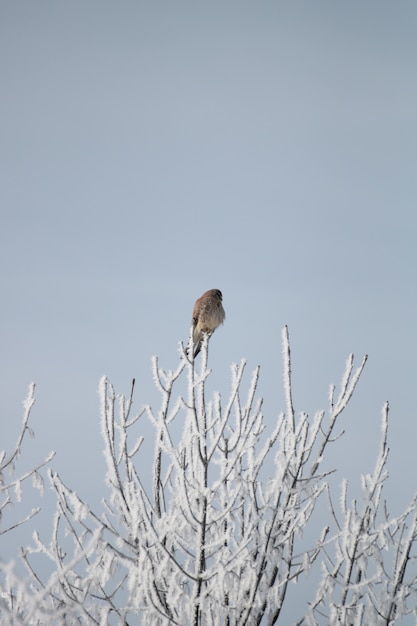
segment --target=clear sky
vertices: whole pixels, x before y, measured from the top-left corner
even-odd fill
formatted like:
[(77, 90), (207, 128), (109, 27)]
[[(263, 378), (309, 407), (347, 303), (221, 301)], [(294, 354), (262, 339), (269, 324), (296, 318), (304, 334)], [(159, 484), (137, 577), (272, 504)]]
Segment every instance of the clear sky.
[[(137, 378), (136, 407), (158, 400), (151, 377), (150, 356), (158, 353), (163, 368), (176, 368), (179, 341), (187, 339), (194, 300), (208, 288), (222, 289), (227, 318), (210, 343), (211, 386), (228, 392), (231, 363), (247, 357), (249, 372), (260, 363), (266, 422), (272, 425), (283, 406), (281, 386), (281, 328), (288, 323), (292, 342), (295, 407), (310, 413), (327, 406), (328, 384), (339, 382), (348, 353), (370, 356), (355, 399), (342, 424), (348, 432), (333, 451), (340, 478), (348, 474), (352, 479), (372, 470), (380, 433), (380, 411), (385, 400), (390, 400), (390, 492), (396, 514), (416, 490), (417, 320), (416, 183), (417, 143), (417, 4), (413, 1), (371, 0), (367, 2), (294, 1), (242, 2), (110, 2), (101, 0), (61, 2), (37, 0), (0, 3), (0, 169), (1, 253), (0, 449), (16, 437), (28, 383), (37, 382), (37, 400), (32, 423), (37, 439), (28, 446), (25, 461), (29, 465), (52, 449), (58, 451), (53, 466), (67, 483), (93, 502), (105, 495), (97, 393), (99, 378), (106, 373), (119, 391), (128, 394), (132, 377)], [(50, 514), (42, 530), (49, 533)]]

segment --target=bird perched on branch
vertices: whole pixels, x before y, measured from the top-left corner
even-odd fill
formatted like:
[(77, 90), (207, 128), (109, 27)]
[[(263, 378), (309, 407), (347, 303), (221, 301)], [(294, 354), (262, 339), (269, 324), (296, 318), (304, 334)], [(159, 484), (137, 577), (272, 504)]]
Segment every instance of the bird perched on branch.
[(225, 312), (222, 303), (222, 294), (220, 290), (216, 289), (211, 289), (204, 293), (195, 303), (192, 316), (192, 325), (194, 349), (194, 358), (199, 354), (205, 332), (210, 337), (218, 326), (224, 322), (225, 318)]

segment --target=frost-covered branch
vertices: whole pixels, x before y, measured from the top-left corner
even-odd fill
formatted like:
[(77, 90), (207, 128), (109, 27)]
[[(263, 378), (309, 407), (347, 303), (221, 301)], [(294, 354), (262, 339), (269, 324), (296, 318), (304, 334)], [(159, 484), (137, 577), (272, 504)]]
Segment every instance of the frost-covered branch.
[[(41, 470), (55, 457), (53, 451), (42, 461), (29, 469), (24, 471), (18, 471), (18, 463), (23, 451), (25, 439), (28, 434), (33, 437), (34, 433), (29, 425), (29, 421), (35, 401), (35, 386), (33, 382), (29, 387), (27, 398), (23, 403), (24, 409), (23, 419), (16, 442), (10, 454), (5, 451), (0, 452), (0, 535), (5, 535), (35, 517), (42, 507), (34, 507), (30, 512), (21, 514), (16, 520), (5, 522), (6, 516), (11, 513), (13, 507), (22, 503), (23, 495), (22, 485), (30, 480), (33, 486), (42, 496), (44, 491), (44, 481)], [(5, 563), (0, 560), (0, 614), (2, 618), (2, 624), (12, 623), (16, 624), (25, 623), (20, 618), (27, 608), (34, 606), (28, 586), (16, 573), (14, 563)]]
[[(51, 452), (44, 460), (27, 471), (23, 472), (17, 477), (13, 476), (16, 472), (16, 465), (21, 455), (25, 436), (28, 434), (33, 436), (33, 432), (29, 425), (29, 420), (32, 408), (35, 402), (35, 385), (33, 382), (29, 387), (28, 395), (23, 404), (24, 408), (24, 415), (15, 446), (9, 454), (5, 451), (0, 451), (0, 492), (1, 496), (0, 507), (0, 521), (2, 524), (6, 509), (12, 507), (14, 503), (21, 502), (22, 498), (22, 486), (24, 482), (31, 478), (32, 484), (42, 495), (44, 488), (44, 481), (42, 476), (40, 470), (51, 461), (55, 453)], [(41, 510), (39, 506), (23, 517), (3, 528), (0, 527), (0, 535), (4, 534), (14, 529), (32, 518)]]

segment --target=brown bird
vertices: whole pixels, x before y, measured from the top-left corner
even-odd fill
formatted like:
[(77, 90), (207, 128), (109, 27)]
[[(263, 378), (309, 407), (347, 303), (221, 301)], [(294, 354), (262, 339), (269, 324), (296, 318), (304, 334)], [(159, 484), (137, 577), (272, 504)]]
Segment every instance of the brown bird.
[(192, 316), (193, 341), (194, 345), (194, 358), (199, 354), (205, 332), (211, 336), (216, 328), (225, 321), (225, 312), (222, 305), (222, 294), (220, 290), (216, 289), (211, 289), (204, 293), (195, 303)]

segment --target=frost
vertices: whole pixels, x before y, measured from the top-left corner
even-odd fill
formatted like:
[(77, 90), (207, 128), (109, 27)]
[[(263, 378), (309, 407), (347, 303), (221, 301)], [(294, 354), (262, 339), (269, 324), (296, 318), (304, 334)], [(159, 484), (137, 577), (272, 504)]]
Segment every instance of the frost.
[[(381, 438), (374, 467), (367, 467), (360, 482), (359, 499), (350, 496), (351, 485), (344, 479), (339, 494), (335, 496), (326, 477), (333, 471), (324, 464), (328, 450), (342, 435), (338, 420), (350, 400), (366, 361), (366, 356), (355, 371), (353, 355), (349, 356), (339, 389), (330, 387), (328, 413), (319, 410), (312, 419), (307, 412), (294, 412), (289, 332), (283, 329), (285, 410), (274, 419), (265, 419), (257, 392), (261, 368), (247, 376), (246, 361), (232, 365), (230, 394), (208, 396), (208, 344), (203, 342), (201, 360), (189, 362), (184, 351), (176, 370), (164, 370), (154, 356), (151, 369), (160, 397), (159, 407), (144, 406), (138, 414), (132, 414), (134, 379), (128, 396), (118, 395), (106, 376), (100, 380), (99, 391), (106, 472), (107, 495), (101, 511), (95, 511), (52, 470), (48, 478), (58, 501), (49, 543), (35, 532), (32, 546), (21, 553), (30, 578), (22, 584), (8, 567), (0, 578), (0, 604), (7, 623), (40, 623), (151, 624), (157, 626), (216, 626), (221, 623), (236, 626), (271, 626), (287, 618), (283, 612), (290, 594), (297, 596), (300, 616), (297, 625), (390, 624), (417, 611), (416, 539), (417, 533), (417, 500), (413, 500), (401, 516), (391, 517), (382, 493), (387, 477), (388, 402), (383, 409)], [(34, 488), (43, 489), (42, 465), (2, 486), (3, 506), (21, 497), (21, 484), (31, 475)], [(2, 455), (1, 476), (18, 461), (22, 438), (13, 455)], [(35, 568), (38, 558), (46, 559), (51, 573), (44, 580)], [(153, 427), (153, 437), (144, 436), (141, 416)], [(309, 597), (301, 597), (300, 591), (308, 580)], [(24, 409), (33, 407), (33, 388)], [(29, 432), (26, 412), (22, 432)]]
[(32, 483), (33, 487), (37, 489), (40, 493), (42, 496), (44, 492), (44, 481), (40, 473), (36, 471), (36, 472), (33, 473), (32, 478)]
[[(13, 521), (13, 523), (5, 524), (4, 515), (6, 510), (10, 509), (11, 505), (17, 504), (16, 510), (21, 511), (23, 504), (23, 484), (32, 478), (32, 486), (43, 494), (43, 479), (40, 473), (41, 469), (50, 462), (55, 453), (50, 453), (46, 459), (31, 469), (24, 471), (19, 471), (20, 459), (22, 451), (27, 435), (32, 436), (33, 432), (29, 425), (31, 410), (35, 402), (34, 392), (36, 387), (33, 382), (29, 387), (27, 398), (23, 403), (24, 410), (24, 414), (15, 446), (10, 453), (2, 451), (0, 455), (0, 535), (7, 533), (34, 517), (40, 511), (39, 507), (34, 507), (30, 513), (22, 513), (18, 519)], [(19, 476), (14, 477), (15, 473)]]
[(19, 480), (17, 480), (14, 485), (15, 497), (17, 502), (20, 502), (22, 498), (22, 490), (21, 481)]

